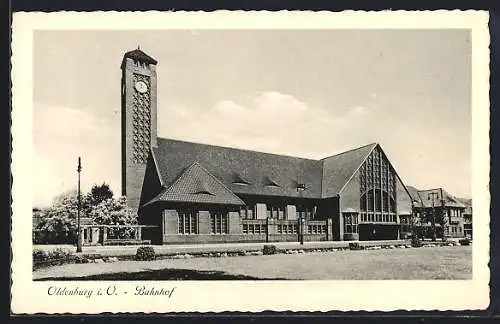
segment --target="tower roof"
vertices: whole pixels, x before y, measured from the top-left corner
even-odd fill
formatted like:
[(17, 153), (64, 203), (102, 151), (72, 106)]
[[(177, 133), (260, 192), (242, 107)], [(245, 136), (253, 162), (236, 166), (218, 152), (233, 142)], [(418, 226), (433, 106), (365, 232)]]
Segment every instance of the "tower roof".
[(135, 61), (138, 61), (149, 64), (155, 64), (155, 66), (158, 62), (153, 58), (147, 54), (145, 53), (138, 47), (137, 49), (130, 51), (129, 51), (125, 53), (123, 58), (122, 65), (122, 67), (124, 63), (126, 58), (130, 58)]

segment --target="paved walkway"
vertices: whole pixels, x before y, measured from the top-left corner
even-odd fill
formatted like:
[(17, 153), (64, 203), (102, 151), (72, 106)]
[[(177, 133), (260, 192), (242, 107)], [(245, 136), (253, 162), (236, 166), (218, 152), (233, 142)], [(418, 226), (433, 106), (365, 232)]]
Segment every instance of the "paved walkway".
[(227, 280), (260, 278), (265, 279), (276, 279), (280, 278), (318, 280), (326, 279), (337, 280), (345, 279), (352, 280), (369, 279), (373, 280), (388, 279), (420, 280), (437, 279), (471, 279), (472, 271), (472, 246), (455, 246), (453, 247), (367, 250), (359, 251), (311, 252), (307, 253), (203, 258), (164, 259), (152, 261), (125, 261), (98, 263), (70, 264), (45, 268), (33, 272), (33, 280), (197, 280)]
[[(241, 251), (261, 251), (264, 245), (274, 245), (279, 249), (301, 249), (306, 250), (324, 248), (337, 248), (348, 247), (350, 243), (356, 242), (363, 246), (388, 245), (394, 245), (409, 244), (409, 240), (389, 240), (387, 241), (333, 241), (311, 242), (306, 242), (302, 245), (297, 242), (281, 242), (259, 243), (227, 243), (205, 244), (177, 245), (152, 245), (157, 255), (171, 255), (189, 253), (211, 253)], [(82, 254), (98, 254), (102, 256), (115, 256), (119, 257), (135, 255), (136, 251), (139, 246), (132, 245), (130, 246), (84, 246), (82, 250)], [(40, 249), (48, 251), (57, 248), (67, 249), (76, 252), (76, 247), (71, 245), (34, 245), (34, 249)]]

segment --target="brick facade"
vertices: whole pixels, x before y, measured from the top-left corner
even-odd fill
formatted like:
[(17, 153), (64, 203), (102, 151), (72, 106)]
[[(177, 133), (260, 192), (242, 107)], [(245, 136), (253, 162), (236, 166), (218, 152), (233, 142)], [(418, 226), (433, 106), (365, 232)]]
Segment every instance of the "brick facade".
[(127, 204), (132, 210), (137, 211), (139, 207), (141, 194), (146, 168), (146, 163), (134, 162), (134, 135), (134, 130), (137, 130), (138, 125), (134, 123), (134, 109), (138, 107), (137, 96), (138, 93), (135, 86), (135, 79), (134, 75), (148, 76), (149, 82), (146, 94), (149, 94), (149, 127), (147, 127), (148, 135), (150, 140), (148, 144), (153, 147), (157, 146), (157, 85), (156, 68), (155, 64), (147, 64), (139, 60), (134, 60), (126, 55), (123, 60), (121, 68), (122, 70), (121, 100), (122, 132), (121, 138), (122, 146), (122, 195), (127, 196)]
[[(163, 139), (157, 137), (157, 88), (156, 61), (138, 49), (125, 54), (122, 63), (121, 105), (122, 119), (122, 194), (127, 197), (128, 206), (139, 215), (139, 224), (158, 226), (156, 230), (149, 230), (145, 238), (164, 244), (186, 243), (298, 241), (302, 234), (304, 241), (314, 241), (358, 239), (357, 233), (347, 239), (344, 232), (343, 213), (350, 210), (360, 217), (360, 182), (357, 170), (374, 151), (380, 156), (385, 156), (378, 144), (374, 143), (320, 160), (314, 160), (210, 146)], [(397, 201), (398, 213), (408, 209), (410, 199), (398, 177), (397, 188)], [(199, 173), (192, 171), (191, 187), (184, 185), (178, 190), (171, 189), (182, 174), (196, 163)], [(251, 206), (253, 213), (250, 220), (240, 214), (240, 206), (244, 205)], [(222, 189), (236, 198), (229, 202), (215, 199), (220, 197)], [(216, 178), (217, 185), (207, 185), (212, 178)], [(200, 174), (205, 174), (206, 182), (202, 183)], [(142, 88), (136, 85), (141, 82), (147, 85)], [(220, 189), (216, 195), (214, 188)]]

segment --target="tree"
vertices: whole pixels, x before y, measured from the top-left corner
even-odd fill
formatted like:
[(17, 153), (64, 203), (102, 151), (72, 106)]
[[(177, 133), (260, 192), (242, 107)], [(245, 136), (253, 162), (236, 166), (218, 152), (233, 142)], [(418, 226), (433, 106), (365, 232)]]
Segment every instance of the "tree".
[(103, 201), (113, 198), (113, 191), (111, 190), (109, 185), (103, 182), (101, 185), (94, 184), (91, 189), (91, 191), (87, 194), (90, 203), (94, 206), (100, 205), (99, 204)]
[[(77, 238), (77, 221), (78, 203), (77, 190), (70, 190), (61, 194), (54, 198), (52, 206), (36, 211), (41, 215), (38, 223), (34, 224), (35, 236), (35, 241), (41, 243), (75, 243)], [(96, 224), (105, 225), (130, 225), (137, 224), (137, 219), (134, 213), (127, 208), (125, 196), (117, 199), (112, 198), (112, 193), (108, 185), (104, 184), (101, 186), (94, 186), (89, 193), (81, 196), (81, 206), (80, 217), (91, 217)], [(109, 234), (125, 237), (129, 236), (134, 232), (128, 229), (121, 229), (119, 230), (111, 230)]]
[[(137, 217), (127, 206), (125, 197), (121, 197), (116, 199), (111, 198), (104, 200), (96, 206), (93, 207), (89, 215), (96, 224), (107, 225), (132, 225), (137, 224)], [(125, 237), (129, 237), (133, 235), (133, 230), (128, 229), (110, 229), (110, 236)]]

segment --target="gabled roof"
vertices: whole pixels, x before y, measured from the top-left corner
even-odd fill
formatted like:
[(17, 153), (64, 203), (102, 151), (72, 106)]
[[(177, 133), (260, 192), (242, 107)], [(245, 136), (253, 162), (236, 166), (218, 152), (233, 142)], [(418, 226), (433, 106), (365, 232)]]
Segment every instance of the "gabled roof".
[(417, 202), (421, 205), (422, 204), (422, 200), (419, 194), (418, 189), (412, 186), (406, 186), (407, 192), (409, 193), (410, 197), (413, 201)]
[(434, 195), (434, 206), (441, 206), (443, 199), (446, 207), (453, 207), (466, 208), (466, 205), (460, 201), (460, 199), (450, 194), (445, 190), (441, 188), (430, 189), (424, 190), (419, 190), (411, 186), (406, 186), (406, 187), (412, 198), (420, 202), (421, 206), (426, 207), (424, 208), (432, 207), (432, 200), (431, 196)]
[[(160, 176), (165, 187), (170, 187), (188, 165), (197, 162), (211, 174), (218, 179), (235, 194), (242, 194), (313, 198), (321, 198), (322, 172), (322, 161), (267, 153), (188, 142), (162, 138), (158, 138), (158, 146), (153, 148), (154, 159), (158, 165)], [(278, 186), (266, 186), (266, 178), (273, 180)], [(305, 184), (307, 189), (299, 192), (296, 186), (301, 183)], [(243, 185), (238, 181), (243, 180)]]
[(372, 143), (359, 148), (348, 151), (322, 159), (323, 164), (322, 195), (324, 198), (333, 196), (339, 194), (345, 185), (350, 179), (377, 145), (377, 143)]
[[(340, 193), (369, 155), (379, 145), (374, 143), (319, 160), (308, 159), (211, 145), (195, 143), (163, 138), (158, 138), (158, 146), (152, 148), (153, 160), (156, 164), (161, 182), (167, 190), (169, 195), (173, 195), (175, 190), (171, 188), (188, 166), (195, 162), (209, 174), (219, 181), (234, 194), (312, 198), (318, 199), (336, 196)], [(298, 189), (303, 186), (303, 190)]]
[(166, 189), (146, 205), (159, 201), (170, 202), (181, 202), (202, 203), (231, 205), (244, 205), (244, 202), (238, 197), (219, 180), (198, 163), (194, 162)]

